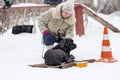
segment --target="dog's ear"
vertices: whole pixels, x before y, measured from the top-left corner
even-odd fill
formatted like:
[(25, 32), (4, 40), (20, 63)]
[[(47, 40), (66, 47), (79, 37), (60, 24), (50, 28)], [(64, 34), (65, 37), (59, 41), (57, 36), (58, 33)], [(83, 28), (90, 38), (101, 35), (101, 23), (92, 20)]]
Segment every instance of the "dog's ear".
[(61, 43), (59, 43), (61, 48), (63, 48), (66, 42), (66, 39), (64, 39), (59, 42)]

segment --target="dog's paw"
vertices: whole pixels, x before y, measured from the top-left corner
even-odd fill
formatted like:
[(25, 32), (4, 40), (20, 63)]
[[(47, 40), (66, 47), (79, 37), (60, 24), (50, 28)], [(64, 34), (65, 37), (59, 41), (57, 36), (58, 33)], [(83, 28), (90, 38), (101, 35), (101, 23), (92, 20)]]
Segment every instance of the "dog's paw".
[(67, 61), (67, 63), (73, 62), (74, 60), (75, 59), (68, 58)]
[(72, 55), (70, 55), (71, 60), (72, 59), (74, 59), (76, 58)]

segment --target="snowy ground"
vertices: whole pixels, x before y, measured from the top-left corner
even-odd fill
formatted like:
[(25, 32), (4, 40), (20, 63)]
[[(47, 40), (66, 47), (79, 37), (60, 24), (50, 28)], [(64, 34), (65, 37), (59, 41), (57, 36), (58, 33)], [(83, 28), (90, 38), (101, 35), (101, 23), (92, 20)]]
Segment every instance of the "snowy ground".
[[(73, 67), (66, 69), (59, 69), (45, 68), (47, 69), (41, 68), (32, 68), (27, 65), (31, 64), (42, 63), (43, 61), (42, 56), (41, 58), (43, 47), (43, 46), (41, 43), (41, 35), (37, 27), (37, 32), (35, 33), (30, 34), (28, 33), (24, 33), (16, 35), (14, 35), (11, 33), (11, 29), (7, 31), (4, 35), (0, 37), (0, 79), (3, 80), (119, 80), (120, 68), (120, 63), (119, 61), (114, 63), (102, 63), (98, 62), (94, 63), (89, 63), (88, 66), (83, 68)], [(103, 33), (103, 28), (104, 26), (99, 23), (91, 18), (89, 16), (88, 21), (88, 25), (85, 29), (85, 35), (81, 37), (77, 36), (74, 37), (74, 39), (77, 45), (77, 49), (71, 52), (76, 58), (76, 60), (88, 59), (90, 58), (99, 59), (101, 54), (101, 48)], [(119, 51), (120, 45), (120, 34), (118, 33), (113, 33), (110, 29), (109, 31), (109, 37), (111, 44), (113, 57), (114, 57), (118, 60), (120, 60), (120, 49)], [(119, 28), (120, 28), (120, 16), (117, 16), (117, 14), (113, 14), (108, 16), (102, 15), (100, 15), (106, 18), (113, 24)]]

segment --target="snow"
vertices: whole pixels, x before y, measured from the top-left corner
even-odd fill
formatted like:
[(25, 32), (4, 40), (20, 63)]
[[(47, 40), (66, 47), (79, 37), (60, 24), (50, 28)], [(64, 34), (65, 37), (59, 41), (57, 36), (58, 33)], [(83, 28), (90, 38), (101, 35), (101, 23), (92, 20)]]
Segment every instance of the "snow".
[[(36, 23), (36, 33), (31, 33), (33, 34), (27, 33), (23, 33), (16, 35), (12, 34), (11, 31), (13, 29), (10, 29), (4, 34), (0, 37), (0, 79), (3, 80), (59, 80), (57, 79), (62, 80), (119, 80), (120, 68), (119, 69), (120, 65), (119, 61), (120, 59), (120, 51), (119, 49), (120, 45), (119, 39), (120, 41), (120, 35), (119, 33), (115, 33), (110, 30), (108, 30), (109, 32), (109, 38), (111, 45), (113, 57), (118, 60), (118, 62), (112, 63), (103, 63), (101, 62), (89, 63), (87, 67), (80, 68), (78, 67), (73, 67), (65, 69), (42, 68), (34, 68), (27, 66), (30, 64), (38, 64), (43, 62), (42, 55), (43, 47), (44, 49), (42, 42), (41, 44), (42, 37), (39, 30), (37, 26), (37, 21)], [(77, 49), (76, 49), (70, 53), (76, 57), (76, 60), (90, 59), (92, 58), (96, 59), (100, 59), (101, 51), (101, 47), (103, 36), (103, 28), (104, 26), (99, 23), (91, 18), (92, 17), (88, 17), (88, 24), (86, 28), (85, 26), (85, 35), (84, 35), (80, 37), (78, 36), (74, 36), (75, 43), (77, 44)], [(117, 14), (112, 15), (108, 15), (98, 14), (108, 19), (112, 24), (113, 24), (120, 28), (120, 17), (119, 15), (116, 17)]]
[(21, 4), (12, 5), (12, 7), (16, 7), (27, 6), (32, 6), (30, 5), (35, 6), (36, 6), (38, 5), (34, 3), (30, 3), (24, 4), (26, 3), (19, 3)]
[(12, 5), (12, 7), (28, 7), (31, 6), (29, 7), (34, 6), (50, 6), (47, 4), (42, 4), (30, 3), (19, 3), (21, 4)]

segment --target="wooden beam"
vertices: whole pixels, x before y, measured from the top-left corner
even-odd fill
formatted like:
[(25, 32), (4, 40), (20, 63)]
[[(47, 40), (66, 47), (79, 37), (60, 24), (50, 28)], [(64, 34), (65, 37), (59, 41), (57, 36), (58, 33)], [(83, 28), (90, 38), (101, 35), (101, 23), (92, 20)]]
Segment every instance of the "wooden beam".
[[(27, 6), (29, 5), (19, 6), (20, 5), (16, 6), (14, 5), (7, 9), (28, 9), (37, 8), (35, 9), (40, 8), (51, 8), (56, 6), (54, 5), (40, 4), (42, 5), (35, 5)], [(0, 6), (0, 10), (3, 10), (2, 6), (1, 8)]]
[(83, 11), (88, 15), (92, 17), (94, 19), (99, 22), (113, 31), (113, 32), (120, 33), (120, 29), (118, 29), (118, 28), (114, 26), (110, 23), (98, 15), (97, 16), (96, 12), (93, 11), (93, 10), (82, 4), (76, 4), (76, 6), (82, 6), (83, 7)]

